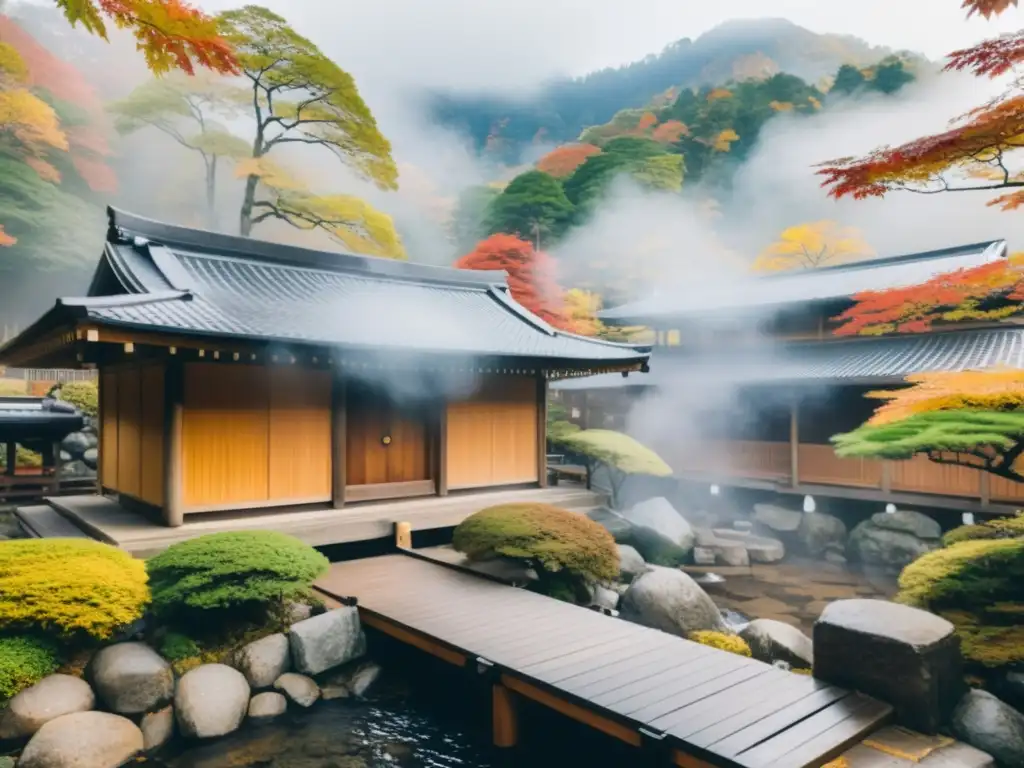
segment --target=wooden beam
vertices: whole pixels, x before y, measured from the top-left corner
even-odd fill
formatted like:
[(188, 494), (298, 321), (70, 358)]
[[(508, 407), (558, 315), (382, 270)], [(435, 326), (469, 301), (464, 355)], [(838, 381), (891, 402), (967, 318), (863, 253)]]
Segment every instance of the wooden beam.
[(406, 522), (397, 522), (395, 525), (395, 544), (398, 549), (412, 550), (412, 527), (410, 523)]
[(538, 485), (542, 488), (547, 487), (547, 451), (546, 436), (547, 414), (547, 399), (548, 381), (543, 377), (537, 377), (537, 453)]
[(165, 388), (164, 439), (164, 483), (163, 518), (165, 524), (170, 527), (178, 527), (184, 523), (183, 476), (182, 466), (183, 454), (184, 376), (184, 364), (179, 360), (168, 361), (166, 369)]
[(6, 461), (5, 474), (12, 477), (16, 475), (16, 443), (12, 441), (6, 442)]
[(790, 436), (789, 434), (791, 473), (790, 482), (791, 486), (796, 487), (800, 483), (799, 476), (799, 402), (797, 398), (793, 398), (790, 404)]
[(493, 684), (492, 689), (492, 708), (493, 742), (495, 747), (506, 749), (517, 746), (519, 731), (518, 704), (517, 695), (501, 684)]
[(991, 473), (982, 470), (978, 470), (979, 478), (979, 495), (982, 506), (989, 506), (991, 499)]
[(346, 384), (339, 371), (335, 370), (332, 379), (332, 416), (331, 439), (332, 463), (332, 506), (336, 509), (343, 509), (345, 502), (346, 476), (346, 437), (347, 433), (346, 420)]
[(887, 460), (882, 460), (881, 475), (881, 490), (887, 494), (892, 492), (892, 479), (893, 465), (891, 461)]
[(441, 403), (438, 423), (437, 438), (436, 477), (436, 492), (438, 496), (448, 496), (448, 404), (446, 400)]

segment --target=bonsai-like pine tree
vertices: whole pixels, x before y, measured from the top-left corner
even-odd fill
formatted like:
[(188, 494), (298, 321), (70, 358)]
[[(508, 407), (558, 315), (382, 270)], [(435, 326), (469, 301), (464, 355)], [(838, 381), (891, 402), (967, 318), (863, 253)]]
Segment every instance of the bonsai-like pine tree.
[(660, 477), (672, 476), (672, 469), (652, 450), (626, 434), (610, 430), (594, 429), (575, 431), (564, 429), (548, 433), (551, 441), (582, 457), (587, 462), (588, 474), (603, 464), (607, 468), (611, 484), (611, 503), (614, 508), (619, 508), (622, 487), (629, 475), (644, 475)]
[(955, 464), (982, 470), (1015, 481), (1024, 482), (1024, 468), (1018, 460), (1024, 452), (1024, 371), (1015, 369), (989, 369), (976, 371), (917, 374), (906, 378), (911, 387), (893, 391), (871, 392), (867, 396), (888, 401), (863, 425), (850, 433), (835, 435), (832, 439), (838, 456), (905, 459), (921, 453), (937, 463)]

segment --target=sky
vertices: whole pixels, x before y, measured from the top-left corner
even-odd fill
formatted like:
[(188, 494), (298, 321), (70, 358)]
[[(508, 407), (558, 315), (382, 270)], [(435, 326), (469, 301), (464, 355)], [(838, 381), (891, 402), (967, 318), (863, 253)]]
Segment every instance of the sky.
[[(783, 17), (813, 31), (855, 35), (873, 44), (918, 51), (934, 59), (984, 38), (1024, 28), (1024, 10), (1014, 9), (991, 21), (978, 18), (966, 21), (959, 0), (860, 0), (854, 3), (831, 0), (726, 0), (716, 3), (698, 3), (681, 0), (632, 0), (628, 3), (609, 0), (490, 0), (377, 0), (359, 3), (343, 0), (260, 0), (294, 24), (355, 76), (363, 91), (410, 86), (444, 86), (457, 89), (499, 91), (526, 89), (545, 79), (562, 74), (579, 75), (603, 67), (621, 65), (659, 51), (681, 37), (694, 38), (728, 19)], [(236, 0), (202, 0), (201, 7), (214, 12), (237, 5)]]

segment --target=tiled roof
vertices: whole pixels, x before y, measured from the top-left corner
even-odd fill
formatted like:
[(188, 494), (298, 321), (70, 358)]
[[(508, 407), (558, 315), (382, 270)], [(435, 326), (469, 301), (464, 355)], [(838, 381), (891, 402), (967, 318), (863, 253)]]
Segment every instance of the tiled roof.
[(71, 405), (47, 398), (27, 397), (0, 397), (0, 440), (62, 437), (83, 427), (84, 421), (82, 414)]
[(615, 389), (630, 387), (668, 386), (674, 381), (719, 381), (723, 383), (843, 383), (895, 381), (913, 373), (955, 371), (1002, 366), (1024, 369), (1024, 328), (1013, 327), (907, 336), (795, 344), (769, 352), (761, 351), (744, 356), (710, 353), (702, 355), (682, 352), (653, 354), (650, 375), (601, 374), (555, 383), (552, 388), (564, 390)]
[(646, 320), (719, 312), (735, 313), (745, 310), (818, 302), (843, 301), (862, 291), (881, 290), (918, 284), (943, 273), (981, 265), (1006, 256), (1006, 241), (998, 240), (935, 251), (871, 260), (833, 267), (735, 279), (717, 284), (693, 284), (673, 291), (599, 312), (601, 320), (641, 323)]
[[(557, 331), (509, 297), (505, 272), (478, 272), (420, 265), (375, 258), (320, 252), (164, 225), (111, 210), (111, 226), (103, 264), (94, 280), (90, 298), (61, 300), (93, 322), (190, 335), (241, 338), (391, 352), (408, 351), (484, 357), (546, 359), (597, 366), (641, 363), (648, 358), (649, 348), (604, 342)], [(94, 295), (103, 289), (103, 269), (114, 275), (123, 295), (108, 297)]]

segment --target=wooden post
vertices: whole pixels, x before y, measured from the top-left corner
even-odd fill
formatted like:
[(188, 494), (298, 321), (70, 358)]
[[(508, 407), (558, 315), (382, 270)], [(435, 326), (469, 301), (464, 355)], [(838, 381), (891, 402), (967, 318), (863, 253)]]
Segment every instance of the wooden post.
[(791, 475), (791, 486), (796, 488), (799, 484), (799, 403), (798, 399), (794, 397), (790, 405), (790, 433), (789, 437), (790, 447)]
[(17, 446), (16, 442), (11, 441), (6, 443), (6, 466), (5, 470), (6, 474), (12, 477), (16, 474), (16, 454)]
[(183, 454), (184, 372), (184, 364), (179, 361), (170, 361), (166, 368), (165, 391), (164, 466), (164, 491), (163, 518), (166, 525), (170, 527), (178, 527), (184, 523), (183, 482), (182, 460)]
[(340, 371), (334, 371), (332, 378), (332, 425), (331, 429), (332, 473), (332, 508), (337, 509), (344, 508), (345, 498), (346, 474), (346, 438), (347, 434), (346, 419), (346, 390), (345, 381), (341, 377)]
[(447, 453), (448, 437), (447, 400), (443, 400), (440, 404), (438, 417), (437, 434), (436, 484), (438, 496), (448, 496), (448, 466)]
[(511, 748), (516, 746), (518, 742), (518, 716), (516, 695), (500, 683), (495, 683), (492, 688), (492, 708), (493, 738), (494, 746), (500, 748)]
[(886, 460), (882, 460), (881, 489), (886, 493), (890, 493), (892, 489), (892, 470), (893, 466), (891, 461)]
[(546, 435), (547, 417), (547, 380), (542, 376), (538, 378), (537, 389), (537, 428), (538, 432), (537, 447), (538, 485), (542, 488), (547, 487), (547, 439)]
[(410, 523), (406, 522), (397, 522), (395, 525), (395, 541), (397, 549), (412, 550), (412, 528)]
[(990, 504), (991, 491), (990, 488), (991, 474), (983, 470), (978, 470), (979, 476), (979, 492), (981, 504), (986, 507)]

